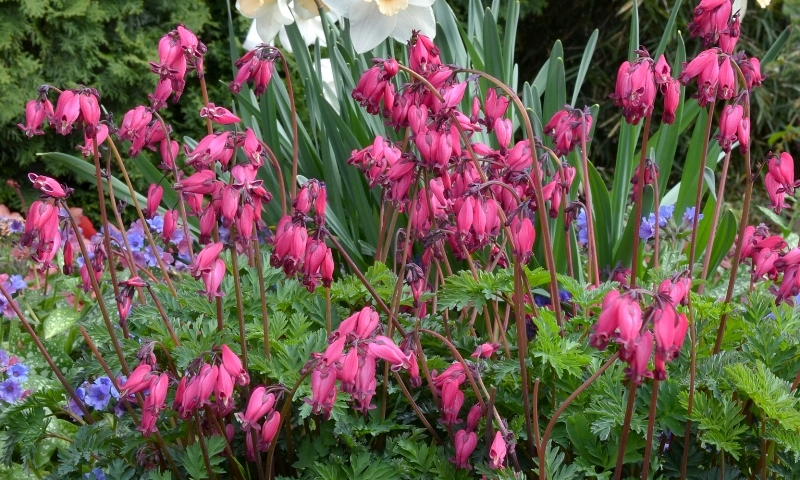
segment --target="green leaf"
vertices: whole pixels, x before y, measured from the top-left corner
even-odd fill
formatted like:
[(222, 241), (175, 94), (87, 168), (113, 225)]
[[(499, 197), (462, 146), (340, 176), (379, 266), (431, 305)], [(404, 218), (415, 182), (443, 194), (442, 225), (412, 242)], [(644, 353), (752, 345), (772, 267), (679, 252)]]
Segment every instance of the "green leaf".
[(80, 315), (79, 313), (68, 307), (63, 307), (53, 311), (47, 316), (43, 322), (43, 335), (45, 339), (49, 339), (70, 329), (76, 322)]
[[(501, 47), (496, 21), (494, 16), (488, 8), (483, 16), (483, 56), (485, 67), (485, 71), (496, 78), (500, 79), (505, 83), (509, 83), (510, 78), (505, 78), (504, 72), (503, 53)], [(513, 50), (507, 53), (513, 56)]]
[(781, 51), (788, 41), (791, 35), (792, 31), (792, 25), (788, 25), (781, 34), (776, 40), (764, 56), (761, 61), (762, 67), (769, 64), (777, 58)]
[(599, 34), (599, 30), (595, 29), (590, 37), (584, 50), (580, 65), (578, 71), (575, 83), (571, 104), (573, 107), (577, 108), (576, 102), (577, 102), (581, 87), (590, 66), (592, 57), (594, 52)]
[(764, 416), (779, 423), (783, 429), (800, 430), (800, 412), (798, 408), (798, 398), (795, 391), (792, 391), (790, 382), (784, 381), (771, 372), (763, 362), (757, 360), (754, 368), (745, 364), (739, 363), (726, 367), (725, 371), (729, 376), (734, 387), (753, 401), (754, 405), (760, 410)]
[[(667, 44), (671, 38), (673, 34), (678, 13), (682, 4), (682, 0), (676, 0), (670, 12), (669, 18), (663, 34), (658, 46), (653, 56), (653, 58), (657, 60), (661, 54), (665, 52)], [(675, 65), (680, 65), (680, 62), (676, 60)]]
[[(58, 152), (36, 154), (42, 157), (62, 163), (67, 167), (78, 177), (94, 185), (98, 184), (95, 175), (95, 171), (94, 164), (74, 156), (65, 154)], [(123, 200), (129, 203), (133, 203), (133, 200), (125, 183), (113, 176), (111, 178), (112, 184), (116, 198)], [(146, 197), (138, 193), (136, 195), (139, 202), (143, 205), (146, 201)]]
[(714, 272), (731, 249), (737, 233), (738, 226), (735, 216), (732, 211), (726, 210), (723, 215), (717, 229), (713, 247), (711, 251), (711, 257), (709, 267), (709, 275)]

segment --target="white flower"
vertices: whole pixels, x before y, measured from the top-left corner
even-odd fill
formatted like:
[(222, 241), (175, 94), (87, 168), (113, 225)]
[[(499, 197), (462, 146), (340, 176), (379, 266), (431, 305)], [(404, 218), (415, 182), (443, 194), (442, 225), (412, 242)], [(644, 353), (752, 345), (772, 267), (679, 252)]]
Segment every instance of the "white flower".
[(411, 37), (412, 31), (417, 30), (431, 38), (435, 36), (436, 26), (434, 15), (431, 7), (435, 0), (326, 0), (326, 4), (330, 7), (332, 11), (350, 20), (350, 34), (355, 50), (359, 53), (369, 51), (390, 36), (401, 42), (407, 42)]
[[(243, 15), (249, 18), (254, 18), (243, 45), (245, 49), (250, 50), (262, 43), (272, 44), (277, 34), (285, 51), (293, 52), (284, 26), (296, 23), (306, 45), (313, 45), (319, 40), (320, 46), (327, 47), (325, 34), (316, 4), (311, 0), (295, 0), (288, 4), (283, 0), (238, 0), (237, 7)], [(336, 15), (330, 14), (328, 19), (333, 23), (338, 19)]]
[[(286, 0), (237, 0), (236, 7), (245, 17), (254, 18), (255, 31), (264, 43), (270, 43), (275, 37), (283, 26), (291, 24), (294, 20)], [(248, 40), (255, 39), (252, 35), (253, 26), (248, 34)]]

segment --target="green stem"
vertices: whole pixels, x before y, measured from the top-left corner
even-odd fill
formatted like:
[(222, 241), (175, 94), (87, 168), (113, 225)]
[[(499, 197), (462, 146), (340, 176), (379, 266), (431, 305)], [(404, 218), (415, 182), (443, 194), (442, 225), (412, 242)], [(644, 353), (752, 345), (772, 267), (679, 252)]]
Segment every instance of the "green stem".
[[(240, 342), (241, 348), (242, 363), (244, 370), (248, 370), (247, 344), (244, 314), (244, 307), (241, 286), (241, 282), (238, 261), (238, 256), (235, 246), (230, 250), (231, 256), (231, 261), (234, 279), (234, 285), (237, 309), (237, 316), (239, 327)], [(259, 277), (261, 277), (261, 272), (259, 272)], [(230, 235), (234, 235), (232, 231)]]
[(640, 241), (639, 234), (639, 229), (641, 225), (641, 219), (643, 204), (643, 198), (647, 149), (652, 115), (647, 115), (645, 118), (643, 137), (642, 143), (634, 197), (635, 207), (633, 230), (631, 269), (631, 277), (630, 284), (631, 288), (635, 288), (637, 282), (639, 262), (638, 253)]
[(726, 179), (731, 155), (729, 151), (725, 156), (718, 189), (717, 196), (707, 243), (707, 250), (704, 258), (702, 271), (700, 279), (702, 283), (698, 286), (698, 293), (702, 294), (705, 288), (705, 282), (707, 278), (710, 265), (711, 255), (714, 243), (717, 225), (718, 225), (720, 213), (723, 202)]
[(291, 115), (293, 141), (292, 146), (293, 157), (292, 159), (291, 198), (295, 200), (297, 192), (297, 182), (299, 151), (299, 142), (297, 116), (295, 101), (291, 77), (287, 62), (284, 56), (280, 54), (283, 65), (289, 98)]
[(538, 448), (539, 480), (547, 480), (546, 472), (545, 459), (546, 447), (551, 433), (559, 417), (574, 400), (585, 390), (617, 360), (619, 356), (619, 351), (610, 357), (598, 370), (578, 387), (558, 408), (553, 415), (545, 430)]
[(258, 272), (259, 290), (261, 305), (262, 321), (264, 340), (264, 352), (267, 359), (270, 358), (269, 322), (266, 295), (266, 289), (264, 279), (260, 245), (256, 239), (255, 244), (255, 253), (254, 257), (255, 261), (255, 265)]

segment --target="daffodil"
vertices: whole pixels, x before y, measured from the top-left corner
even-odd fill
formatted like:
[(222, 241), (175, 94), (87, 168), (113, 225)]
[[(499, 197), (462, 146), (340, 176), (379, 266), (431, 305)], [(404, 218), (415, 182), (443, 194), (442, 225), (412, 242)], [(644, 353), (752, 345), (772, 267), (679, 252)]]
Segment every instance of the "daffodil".
[(436, 25), (432, 7), (435, 0), (326, 0), (326, 4), (330, 7), (332, 11), (350, 20), (350, 36), (355, 49), (359, 54), (371, 50), (387, 38), (391, 37), (401, 42), (406, 42), (411, 38), (412, 32), (416, 30), (431, 38), (435, 37)]
[[(236, 8), (246, 17), (254, 19), (255, 32), (264, 42), (269, 43), (273, 40), (283, 26), (291, 24), (294, 20), (287, 1), (285, 0), (237, 0), (236, 4)], [(255, 39), (249, 32), (248, 39)], [(251, 34), (254, 28), (251, 25)]]

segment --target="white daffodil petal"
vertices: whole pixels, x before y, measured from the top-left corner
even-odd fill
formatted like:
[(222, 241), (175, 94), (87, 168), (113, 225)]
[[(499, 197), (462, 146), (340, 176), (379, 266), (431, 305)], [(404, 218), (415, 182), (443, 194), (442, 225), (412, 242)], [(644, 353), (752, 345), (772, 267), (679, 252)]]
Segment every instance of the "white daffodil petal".
[(308, 45), (314, 45), (319, 38), (321, 48), (327, 46), (324, 29), (323, 29), (321, 17), (316, 17), (309, 19), (303, 19), (297, 18), (296, 23), (301, 34), (307, 46)]
[(430, 7), (434, 4), (436, 0), (408, 0), (409, 5), (415, 6), (426, 7)]
[(260, 12), (257, 12), (266, 4), (265, 0), (237, 0), (236, 5), (236, 9), (244, 16), (250, 18), (254, 18), (259, 16)]
[(246, 37), (243, 43), (243, 48), (247, 50), (251, 50), (255, 48), (258, 44), (264, 43), (257, 31), (256, 20), (253, 20), (249, 29)]
[(357, 53), (363, 53), (370, 50), (375, 47), (388, 37), (394, 31), (399, 15), (389, 17), (381, 14), (378, 5), (373, 1), (369, 2), (362, 0), (358, 0), (351, 8), (349, 14), (351, 40)]
[(313, 0), (293, 0), (290, 5), (295, 15), (295, 19), (302, 19), (307, 20), (319, 16), (319, 10), (316, 4)]
[(285, 0), (275, 0), (264, 6), (260, 14), (256, 19), (256, 25), (257, 31), (263, 42), (268, 43), (272, 43), (275, 37), (283, 26), (292, 23), (294, 19)]
[(404, 43), (409, 41), (414, 30), (418, 30), (423, 34), (433, 39), (436, 32), (436, 25), (434, 16), (431, 7), (412, 6), (400, 12), (397, 16), (397, 22), (395, 27), (391, 34), (394, 39)]
[(280, 43), (281, 48), (289, 53), (294, 53), (285, 27), (281, 27), (281, 28), (278, 34), (278, 38)]
[(334, 12), (339, 15), (343, 17), (349, 16), (350, 10), (354, 4), (359, 3), (363, 3), (364, 0), (326, 0), (326, 5)]

